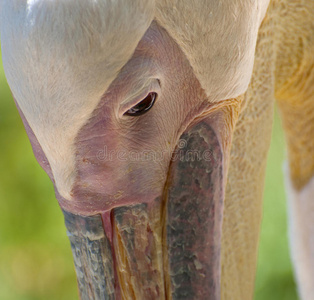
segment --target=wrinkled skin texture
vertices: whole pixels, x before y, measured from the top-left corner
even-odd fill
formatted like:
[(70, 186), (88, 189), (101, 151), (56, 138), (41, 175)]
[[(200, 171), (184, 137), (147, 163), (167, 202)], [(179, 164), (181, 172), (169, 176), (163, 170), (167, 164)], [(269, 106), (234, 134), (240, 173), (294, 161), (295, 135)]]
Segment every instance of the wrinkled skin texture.
[[(82, 200), (90, 203), (97, 209), (103, 211), (119, 205), (138, 203), (138, 199), (153, 199), (160, 195), (162, 186), (164, 186), (171, 156), (179, 137), (193, 119), (205, 111), (209, 110), (211, 105), (194, 75), (188, 62), (178, 47), (164, 30), (154, 22), (139, 44), (132, 58), (125, 66), (106, 92), (87, 124), (82, 128), (76, 139), (76, 166), (78, 175), (73, 188), (73, 200), (64, 204), (65, 208), (73, 204), (79, 206), (78, 213), (86, 213)], [(138, 118), (123, 115), (128, 109), (144, 98), (150, 92), (155, 92), (159, 95), (151, 111)], [(153, 155), (150, 160), (142, 156), (145, 151)], [(141, 156), (137, 160), (136, 155)], [(88, 213), (92, 212), (89, 208)]]
[(313, 199), (314, 181), (314, 64), (314, 1), (293, 1), (287, 5), (286, 1), (278, 1), (278, 9), (280, 9), (280, 21), (278, 27), (278, 35), (282, 42), (278, 44), (278, 51), (276, 65), (275, 97), (278, 101), (286, 137), (289, 163), (289, 168), (286, 181), (288, 198), (290, 246), (292, 259), (295, 269), (296, 279), (299, 289), (300, 299), (314, 299), (314, 240), (313, 236), (314, 230), (314, 203)]
[[(259, 31), (255, 55), (254, 69), (250, 84), (245, 96), (244, 106), (234, 131), (225, 199), (222, 246), (222, 299), (253, 299), (254, 282), (260, 226), (262, 215), (262, 197), (267, 153), (270, 142), (274, 100), (278, 101), (287, 140), (290, 174), (285, 174), (293, 179), (286, 195), (291, 196), (292, 207), (304, 207), (297, 210), (291, 210), (289, 218), (290, 228), (290, 244), (299, 287), (299, 293), (302, 300), (313, 299), (313, 267), (314, 255), (311, 240), (313, 224), (313, 198), (303, 199), (298, 195), (313, 176), (314, 172), (313, 161), (314, 156), (313, 135), (314, 116), (313, 81), (313, 56), (314, 46), (313, 1), (293, 1), (279, 0), (271, 2)], [(311, 187), (303, 191), (309, 195)]]

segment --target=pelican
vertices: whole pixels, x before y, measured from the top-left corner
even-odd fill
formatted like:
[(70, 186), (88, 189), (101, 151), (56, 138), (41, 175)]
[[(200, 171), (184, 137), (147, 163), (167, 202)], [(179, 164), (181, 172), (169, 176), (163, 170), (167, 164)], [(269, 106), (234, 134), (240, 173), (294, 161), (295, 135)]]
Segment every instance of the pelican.
[(278, 101), (286, 134), (289, 166), (286, 176), (289, 198), (290, 243), (301, 300), (314, 300), (314, 98), (314, 70), (313, 1), (291, 0), (198, 0), (54, 0), (2, 0), (0, 4), (2, 56), (5, 74), (38, 162), (47, 173), (54, 185), (56, 197), (63, 212), (72, 250), (81, 299), (173, 299), (252, 300), (262, 205), (262, 195), (267, 154), (270, 142), (274, 100)]

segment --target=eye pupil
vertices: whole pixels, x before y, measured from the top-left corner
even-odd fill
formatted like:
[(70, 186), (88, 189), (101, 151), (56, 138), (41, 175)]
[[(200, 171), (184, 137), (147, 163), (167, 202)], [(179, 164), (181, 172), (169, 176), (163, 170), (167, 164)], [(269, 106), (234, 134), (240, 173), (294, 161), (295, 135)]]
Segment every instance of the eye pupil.
[(151, 109), (157, 97), (157, 93), (153, 92), (151, 92), (140, 102), (126, 112), (125, 111), (125, 115), (130, 116), (139, 116), (145, 113)]

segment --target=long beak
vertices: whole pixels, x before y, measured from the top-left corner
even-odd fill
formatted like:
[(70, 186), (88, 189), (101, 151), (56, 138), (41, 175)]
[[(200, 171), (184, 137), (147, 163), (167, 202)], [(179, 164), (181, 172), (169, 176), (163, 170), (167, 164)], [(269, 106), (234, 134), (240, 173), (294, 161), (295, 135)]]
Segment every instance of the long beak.
[(147, 201), (139, 199), (138, 205), (119, 207), (95, 216), (80, 216), (64, 211), (65, 221), (72, 249), (81, 299), (197, 299), (220, 300), (220, 252), (224, 187), (224, 153), (219, 131), (214, 129), (212, 117), (207, 117), (187, 128), (182, 135), (173, 154), (173, 158), (170, 164), (164, 192), (158, 198)]

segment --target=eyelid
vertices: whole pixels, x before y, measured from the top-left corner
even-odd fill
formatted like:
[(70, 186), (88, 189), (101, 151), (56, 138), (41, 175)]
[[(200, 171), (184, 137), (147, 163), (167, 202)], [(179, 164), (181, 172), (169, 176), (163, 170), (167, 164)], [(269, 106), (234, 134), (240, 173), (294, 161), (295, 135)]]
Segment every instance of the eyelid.
[(137, 91), (133, 93), (123, 101), (120, 105), (119, 112), (119, 116), (122, 117), (126, 111), (127, 111), (143, 100), (149, 93), (154, 92), (158, 94), (159, 95), (161, 90), (160, 86), (160, 82), (159, 79), (154, 78), (150, 78), (143, 86), (141, 89), (137, 89)]

